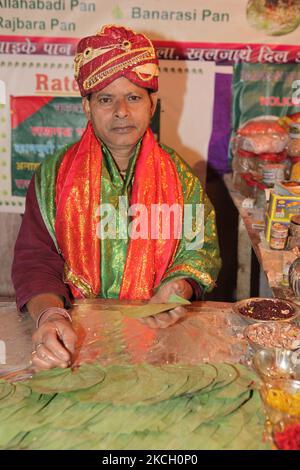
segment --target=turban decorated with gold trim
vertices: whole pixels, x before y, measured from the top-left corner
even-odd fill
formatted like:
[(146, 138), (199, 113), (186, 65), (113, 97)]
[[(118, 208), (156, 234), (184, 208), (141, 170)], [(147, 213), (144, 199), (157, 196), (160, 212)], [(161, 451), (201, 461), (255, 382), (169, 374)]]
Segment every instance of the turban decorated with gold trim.
[(79, 86), (81, 95), (85, 96), (91, 93), (102, 89), (118, 78), (125, 77), (137, 85), (157, 92), (158, 86), (158, 61), (156, 53), (152, 43), (146, 36), (137, 33), (127, 28), (113, 25), (106, 25), (96, 35), (83, 38), (79, 43), (77, 47), (77, 53), (74, 60), (74, 74)]

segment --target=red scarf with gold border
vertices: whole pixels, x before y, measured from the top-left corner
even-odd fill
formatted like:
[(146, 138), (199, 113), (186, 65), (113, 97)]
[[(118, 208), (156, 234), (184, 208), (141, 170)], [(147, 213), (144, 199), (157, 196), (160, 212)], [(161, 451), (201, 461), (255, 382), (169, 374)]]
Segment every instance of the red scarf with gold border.
[[(99, 221), (99, 205), (101, 201), (101, 181), (102, 153), (101, 146), (94, 133), (91, 123), (89, 122), (81, 140), (70, 148), (66, 153), (59, 168), (56, 183), (56, 208), (55, 229), (57, 242), (65, 262), (65, 281), (69, 284), (75, 298), (99, 296), (101, 291), (100, 266), (101, 262), (100, 243), (97, 233), (97, 225)], [(170, 156), (156, 142), (152, 131), (148, 129), (143, 138), (136, 164), (130, 204), (141, 204), (148, 210), (148, 238), (129, 239), (125, 265), (120, 267), (123, 273), (119, 297), (123, 299), (150, 299), (154, 287), (158, 286), (166, 271), (174, 259), (179, 242), (179, 238), (174, 227), (174, 220), (171, 220), (170, 238), (163, 239), (162, 224), (158, 225), (158, 236), (151, 238), (151, 209), (155, 204), (157, 208), (164, 204), (171, 206), (175, 204), (180, 206), (181, 216), (177, 223), (181, 234), (183, 207), (183, 197), (181, 185), (175, 165)]]

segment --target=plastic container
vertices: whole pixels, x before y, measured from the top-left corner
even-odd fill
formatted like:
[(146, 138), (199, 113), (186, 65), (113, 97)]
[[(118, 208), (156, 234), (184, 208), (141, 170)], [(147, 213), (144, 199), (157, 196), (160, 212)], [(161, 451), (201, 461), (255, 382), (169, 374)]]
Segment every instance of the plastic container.
[(288, 132), (284, 127), (280, 125), (277, 118), (271, 119), (262, 118), (260, 119), (254, 119), (244, 124), (237, 132), (237, 144), (238, 148), (257, 154), (270, 153), (281, 153), (285, 148), (288, 141)]
[(241, 149), (237, 149), (235, 152), (236, 162), (236, 170), (240, 172), (240, 173), (255, 172), (257, 171), (257, 156), (254, 154), (250, 152), (245, 151)]
[(245, 174), (240, 174), (240, 186), (239, 191), (240, 189), (241, 194), (247, 198), (251, 198), (255, 199), (256, 198), (257, 186), (257, 182), (253, 179), (252, 175), (248, 173), (243, 173)]
[(284, 163), (286, 169), (288, 165), (287, 156), (287, 155), (285, 151), (282, 152), (277, 154), (275, 153), (265, 153), (257, 156), (257, 173), (263, 177), (263, 171), (266, 165), (273, 164)]
[(232, 161), (233, 179), (233, 183), (236, 189), (240, 190), (241, 184), (241, 175), (249, 173), (252, 174), (256, 174), (257, 170), (257, 160), (255, 155), (251, 153), (236, 149), (234, 152), (234, 156)]

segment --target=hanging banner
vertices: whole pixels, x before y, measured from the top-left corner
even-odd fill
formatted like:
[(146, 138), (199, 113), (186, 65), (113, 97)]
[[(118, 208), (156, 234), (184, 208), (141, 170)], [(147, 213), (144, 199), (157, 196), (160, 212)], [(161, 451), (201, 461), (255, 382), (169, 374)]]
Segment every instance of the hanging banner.
[(28, 186), (34, 172), (43, 160), (48, 156), (54, 155), (57, 151), (65, 147), (78, 140), (81, 136), (86, 126), (86, 118), (83, 112), (80, 98), (71, 97), (65, 98), (34, 97), (10, 97), (12, 118), (11, 119), (11, 133), (12, 187), (11, 192), (13, 196), (20, 196), (25, 197)]
[(299, 66), (292, 64), (280, 65), (244, 64), (240, 64), (234, 67), (233, 82), (232, 132), (232, 136), (246, 122), (262, 116), (283, 117), (300, 112), (300, 89)]
[(271, 43), (270, 38), (273, 38), (274, 44), (298, 45), (298, 40), (300, 20), (300, 0), (227, 0), (223, 3), (219, 0), (190, 0), (186, 3), (179, 0), (165, 0), (163, 3), (157, 0), (112, 0), (109, 4), (103, 0), (92, 1), (88, 0), (0, 0), (0, 27), (3, 35), (21, 35), (76, 38), (98, 31), (103, 24), (123, 24), (136, 30), (151, 31), (151, 37), (155, 40), (168, 40), (175, 39), (181, 41), (212, 43), (239, 43), (246, 44), (251, 43), (262, 44)]
[(73, 56), (79, 38), (100, 30), (103, 24), (114, 24), (125, 25), (141, 32), (148, 32), (158, 50), (159, 58), (165, 60), (191, 60), (239, 63), (240, 62), (277, 63), (300, 62), (299, 34), (300, 16), (300, 0), (228, 0), (224, 2), (217, 0), (189, 0), (188, 6), (180, 0), (166, 0), (162, 3), (155, 0), (148, 1), (126, 0), (113, 1), (108, 4), (104, 1), (75, 0), (3, 0), (0, 3), (0, 54), (43, 55)]
[[(79, 38), (101, 31), (103, 24), (123, 25), (148, 35), (153, 41), (158, 53), (161, 71), (160, 83), (161, 117), (160, 127), (155, 131), (160, 133), (162, 142), (176, 149), (204, 181), (207, 163), (220, 174), (228, 171), (228, 147), (230, 131), (231, 93), (231, 69), (233, 65), (252, 64), (280, 66), (293, 63), (299, 75), (300, 61), (299, 35), (300, 31), (300, 0), (217, 0), (190, 0), (184, 4), (181, 0), (166, 0), (162, 3), (157, 0), (112, 0), (109, 4), (103, 0), (0, 0), (0, 210), (24, 210), (24, 197), (20, 195), (30, 174), (17, 176), (17, 171), (23, 171), (20, 166), (31, 163), (22, 157), (19, 161), (11, 141), (10, 114), (10, 98), (23, 96), (79, 98), (77, 83), (73, 78), (72, 63)], [(227, 68), (226, 72), (215, 74), (220, 68)]]
[[(5, 85), (4, 104), (0, 105), (0, 211), (13, 212), (23, 212), (25, 199), (26, 188), (35, 168), (53, 150), (79, 139), (86, 121), (81, 109), (81, 100), (76, 82), (73, 77), (72, 58), (63, 58), (53, 57), (51, 61), (43, 61), (41, 57), (35, 56), (25, 57), (21, 60), (14, 56), (9, 56), (1, 62), (1, 76)], [(160, 78), (159, 105), (151, 125), (157, 139), (175, 149), (200, 175), (204, 183), (209, 140), (212, 126), (212, 107), (214, 88), (215, 67), (214, 63), (162, 61)], [(199, 109), (206, 109), (205, 114), (199, 114)], [(191, 121), (191, 115), (198, 118)]]

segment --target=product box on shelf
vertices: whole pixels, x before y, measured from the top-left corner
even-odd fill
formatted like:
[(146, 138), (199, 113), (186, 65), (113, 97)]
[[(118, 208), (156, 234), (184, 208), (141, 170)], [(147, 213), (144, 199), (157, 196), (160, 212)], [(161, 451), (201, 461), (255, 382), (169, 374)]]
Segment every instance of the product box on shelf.
[(300, 196), (288, 194), (287, 195), (277, 194), (273, 191), (271, 191), (270, 196), (267, 213), (268, 217), (271, 221), (282, 222), (289, 222), (291, 217), (294, 215), (300, 214)]

